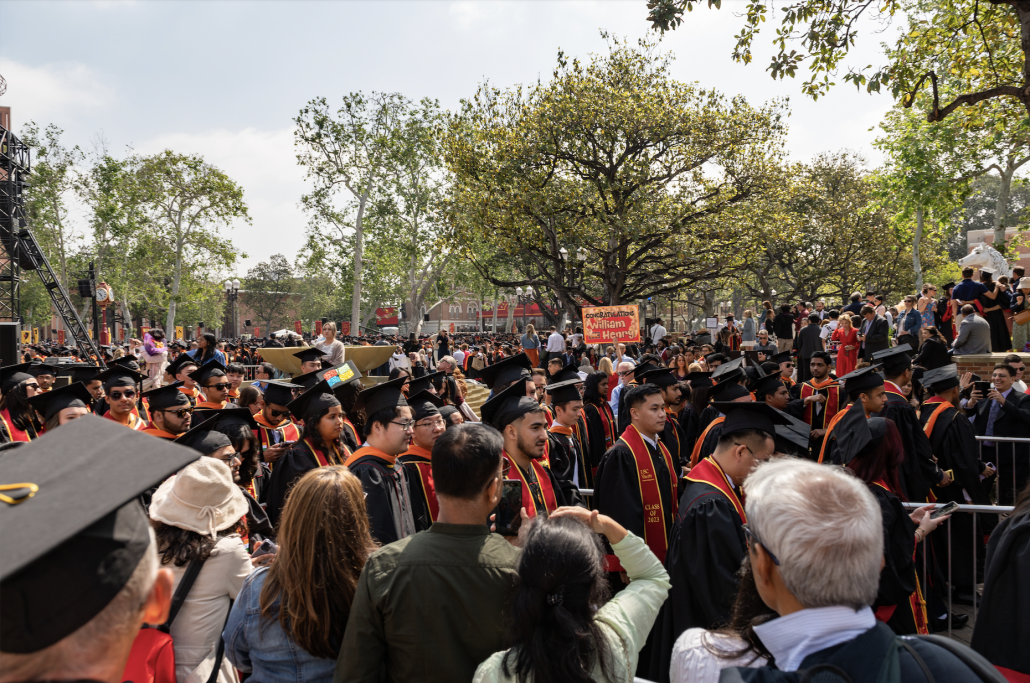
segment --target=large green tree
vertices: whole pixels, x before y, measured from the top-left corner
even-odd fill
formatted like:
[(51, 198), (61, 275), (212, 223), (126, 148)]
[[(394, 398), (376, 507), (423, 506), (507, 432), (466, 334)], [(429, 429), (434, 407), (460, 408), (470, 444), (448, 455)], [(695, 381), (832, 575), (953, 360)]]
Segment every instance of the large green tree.
[(266, 262), (261, 262), (248, 271), (241, 293), (241, 301), (249, 307), (262, 322), (264, 327), (269, 333), (288, 324), (288, 315), (292, 298), (296, 295), (297, 284), (292, 267), (287, 259), (282, 255), (274, 255)]

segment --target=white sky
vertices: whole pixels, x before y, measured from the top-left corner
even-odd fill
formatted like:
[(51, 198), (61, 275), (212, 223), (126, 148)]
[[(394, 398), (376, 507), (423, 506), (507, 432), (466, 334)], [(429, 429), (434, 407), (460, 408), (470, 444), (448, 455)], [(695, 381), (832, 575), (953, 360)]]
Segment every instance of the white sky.
[[(0, 4), (0, 22), (5, 28), (0, 48), (0, 70), (9, 85), (0, 105), (11, 106), (15, 133), (28, 119), (63, 127), (68, 142), (88, 149), (99, 132), (116, 154), (130, 146), (144, 154), (167, 148), (186, 153), (200, 153), (242, 185), (254, 224), (227, 233), (248, 256), (238, 273), (278, 252), (292, 259), (302, 244), (307, 219), (297, 204), (306, 187), (293, 150), (292, 119), (309, 99), (324, 95), (332, 104), (349, 91), (398, 91), (413, 99), (433, 97), (452, 110), (487, 77), (498, 88), (550, 78), (558, 50), (579, 58), (607, 50), (599, 30), (635, 39), (648, 32), (646, 0), (544, 1), (478, 1), (410, 0), (281, 2), (265, 1), (5, 1)], [(873, 128), (891, 104), (889, 95), (870, 95), (842, 85), (816, 103), (801, 96), (799, 80), (773, 81), (765, 70), (774, 23), (761, 33), (755, 62), (746, 67), (732, 62), (731, 51), (742, 21), (732, 14), (744, 4), (725, 0), (722, 10), (695, 9), (680, 28), (665, 37), (663, 47), (675, 54), (674, 75), (729, 94), (744, 94), (753, 105), (781, 95), (791, 99), (789, 154), (804, 161), (819, 152), (847, 148), (861, 151), (873, 166), (880, 160), (872, 146)], [(879, 63), (879, 43), (885, 36), (865, 32), (853, 60), (857, 64)]]

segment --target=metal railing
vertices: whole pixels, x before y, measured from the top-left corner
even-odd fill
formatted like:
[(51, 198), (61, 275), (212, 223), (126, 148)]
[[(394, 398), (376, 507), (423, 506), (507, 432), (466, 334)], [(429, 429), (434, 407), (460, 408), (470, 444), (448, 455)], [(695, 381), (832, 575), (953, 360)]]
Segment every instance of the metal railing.
[[(979, 446), (979, 458), (983, 461), (984, 442), (993, 442), (998, 462), (993, 464), (997, 471), (995, 476), (994, 489), (996, 499), (1001, 501), (1001, 463), (1002, 451), (1001, 444), (1009, 444), (1010, 448), (1003, 450), (1009, 450), (1011, 458), (1011, 467), (1012, 501), (1015, 501), (1018, 494), (1018, 484), (1016, 473), (1016, 443), (1030, 444), (1030, 438), (1023, 437), (975, 436)], [(1030, 455), (1029, 452), (1020, 455)]]

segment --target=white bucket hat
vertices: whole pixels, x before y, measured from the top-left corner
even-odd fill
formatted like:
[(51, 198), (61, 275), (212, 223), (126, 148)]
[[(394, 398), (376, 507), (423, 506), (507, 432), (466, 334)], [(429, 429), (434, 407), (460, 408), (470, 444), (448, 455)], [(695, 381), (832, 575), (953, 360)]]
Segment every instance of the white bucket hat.
[(224, 462), (210, 457), (202, 457), (162, 483), (153, 496), (149, 514), (151, 519), (214, 538), (218, 532), (236, 524), (248, 510), (247, 502), (239, 487), (234, 484), (231, 470)]
[(1030, 277), (1022, 277), (1019, 281), (1017, 289), (1030, 289)]

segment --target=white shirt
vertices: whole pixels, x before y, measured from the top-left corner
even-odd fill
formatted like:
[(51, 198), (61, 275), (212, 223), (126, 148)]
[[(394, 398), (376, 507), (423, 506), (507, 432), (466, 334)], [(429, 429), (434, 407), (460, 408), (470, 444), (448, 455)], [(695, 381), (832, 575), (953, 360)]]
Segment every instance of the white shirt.
[(612, 392), (611, 398), (609, 404), (612, 410), (615, 417), (618, 417), (619, 397), (624, 385), (620, 381), (620, 383)]
[(457, 362), (459, 367), (462, 367), (464, 362), (465, 356), (465, 352), (459, 349), (453, 352), (453, 356)]
[(565, 339), (556, 331), (549, 336), (547, 340), (546, 349), (549, 353), (564, 353), (565, 349)]
[(1016, 380), (1011, 387), (1020, 393), (1026, 393), (1027, 389), (1027, 385), (1021, 380)]
[(718, 683), (721, 670), (727, 668), (742, 667), (757, 668), (766, 665), (766, 659), (752, 652), (740, 658), (732, 659), (717, 656), (705, 645), (722, 652), (731, 652), (741, 650), (747, 647), (745, 641), (725, 634), (707, 631), (702, 628), (691, 628), (684, 632), (675, 642), (671, 657), (670, 674), (672, 683)]
[(830, 320), (826, 325), (822, 327), (820, 333), (820, 337), (825, 340), (829, 338), (837, 328), (839, 324), (839, 321)]
[(836, 645), (850, 641), (874, 627), (876, 620), (872, 611), (868, 606), (856, 611), (846, 606), (827, 607), (806, 609), (754, 626), (754, 630), (773, 657), (778, 668), (783, 671), (796, 671), (807, 656)]
[(667, 334), (666, 328), (661, 325), (657, 324), (651, 328), (651, 339), (652, 343), (657, 343), (657, 341), (665, 337)]

